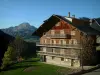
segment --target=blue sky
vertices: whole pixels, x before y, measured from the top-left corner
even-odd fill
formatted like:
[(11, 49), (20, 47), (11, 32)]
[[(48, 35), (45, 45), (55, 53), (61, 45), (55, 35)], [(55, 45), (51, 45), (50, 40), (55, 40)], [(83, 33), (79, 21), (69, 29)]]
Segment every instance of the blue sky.
[(20, 24), (21, 23), (25, 22), (29, 22), (30, 24), (36, 26), (34, 27), (39, 27), (43, 22), (45, 20), (51, 16), (52, 14), (56, 14), (60, 15), (67, 16), (69, 11), (70, 11), (72, 16), (74, 13), (77, 18), (81, 17), (85, 17), (94, 18), (100, 17), (100, 0), (0, 0), (0, 28), (6, 28), (12, 26), (16, 26)]

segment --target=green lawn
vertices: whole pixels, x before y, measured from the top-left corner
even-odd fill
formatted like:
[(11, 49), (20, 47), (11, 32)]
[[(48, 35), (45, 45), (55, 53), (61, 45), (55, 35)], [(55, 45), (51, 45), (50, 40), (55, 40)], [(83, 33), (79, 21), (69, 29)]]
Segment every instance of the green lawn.
[(4, 71), (0, 72), (0, 75), (61, 75), (61, 72), (66, 72), (66, 73), (71, 69), (68, 68), (56, 66), (42, 63), (38, 62), (20, 62), (22, 63), (18, 63), (11, 66), (9, 68), (7, 71)]

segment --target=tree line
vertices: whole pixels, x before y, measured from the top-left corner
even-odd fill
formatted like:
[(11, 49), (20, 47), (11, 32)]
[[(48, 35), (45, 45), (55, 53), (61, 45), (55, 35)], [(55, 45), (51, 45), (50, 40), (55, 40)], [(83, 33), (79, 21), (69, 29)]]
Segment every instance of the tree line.
[(35, 57), (36, 55), (36, 48), (35, 43), (31, 42), (28, 42), (24, 41), (22, 37), (18, 36), (16, 36), (15, 40), (11, 42), (8, 46), (8, 48), (4, 55), (3, 60), (2, 58), (2, 62), (1, 69), (3, 69), (10, 65), (10, 64), (22, 61), (31, 57)]

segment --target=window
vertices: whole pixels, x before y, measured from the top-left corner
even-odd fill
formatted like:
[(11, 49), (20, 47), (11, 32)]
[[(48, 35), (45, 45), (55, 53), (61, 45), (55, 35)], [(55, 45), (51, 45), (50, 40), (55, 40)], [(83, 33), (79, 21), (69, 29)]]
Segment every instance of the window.
[(56, 44), (56, 40), (54, 40), (54, 44)]
[(50, 40), (50, 44), (56, 44), (56, 40)]
[(56, 57), (52, 56), (52, 60)]
[(54, 44), (54, 40), (51, 40), (51, 44)]
[(60, 39), (59, 44), (64, 45), (66, 45), (66, 40), (62, 39), (64, 40), (61, 40)]
[(77, 44), (77, 40), (75, 39), (73, 44)]
[(60, 30), (60, 34), (64, 34), (64, 30)]
[(64, 61), (64, 58), (61, 58), (61, 61)]
[(60, 44), (63, 45), (63, 40), (60, 40)]
[(46, 52), (46, 47), (43, 47), (43, 52)]
[(52, 53), (53, 53), (55, 48), (52, 48)]
[(47, 39), (44, 39), (44, 43), (46, 44)]
[(51, 35), (54, 35), (55, 33), (55, 31), (53, 30), (51, 30)]
[(66, 45), (66, 40), (63, 40), (63, 44)]
[(77, 40), (75, 39), (71, 39), (70, 41), (69, 39), (69, 44), (77, 44)]
[(69, 40), (69, 44), (72, 44), (72, 42), (73, 41)]
[(71, 35), (75, 35), (75, 31), (71, 31)]
[(51, 39), (50, 44), (56, 44), (56, 40), (52, 40)]

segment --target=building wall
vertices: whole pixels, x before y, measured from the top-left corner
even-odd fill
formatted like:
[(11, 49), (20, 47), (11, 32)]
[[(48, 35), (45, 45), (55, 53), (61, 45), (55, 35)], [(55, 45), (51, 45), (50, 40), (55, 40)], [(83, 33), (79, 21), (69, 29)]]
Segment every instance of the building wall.
[[(79, 60), (67, 59), (69, 58), (63, 58), (51, 56), (46, 56), (46, 63), (54, 64), (63, 66), (67, 66), (65, 67), (69, 66), (72, 67), (70, 66), (75, 67), (79, 67), (80, 65), (80, 61)], [(71, 61), (73, 60), (73, 62)], [(73, 63), (73, 65), (71, 64)]]
[[(61, 20), (61, 21), (56, 24), (58, 24), (60, 24), (56, 26), (56, 25), (51, 29), (47, 32), (45, 33), (44, 34), (41, 38), (40, 39), (40, 43), (43, 44), (44, 44), (44, 43), (46, 39), (46, 44), (50, 44), (51, 41), (54, 40), (55, 44), (59, 44), (61, 39), (62, 40), (63, 40), (67, 43), (65, 44), (69, 44), (69, 41), (76, 40), (78, 44), (80, 41), (80, 32), (81, 31), (77, 30), (78, 29), (69, 24)], [(60, 34), (58, 35), (67, 34), (71, 34), (71, 38), (52, 38), (48, 37), (48, 38), (45, 36), (43, 36), (46, 35), (53, 35), (54, 34), (55, 35)], [(71, 33), (75, 32), (74, 33), (74, 34)], [(55, 33), (52, 33), (53, 32)]]
[[(53, 44), (57, 45), (55, 44), (59, 45), (57, 44), (61, 45), (61, 40), (64, 46), (65, 43), (66, 44), (70, 44), (70, 45), (74, 44), (75, 45), (79, 44), (80, 46), (81, 42), (81, 41), (83, 37), (81, 34), (81, 33), (78, 29), (67, 23), (62, 20), (59, 22), (47, 32), (45, 33), (44, 34), (40, 39), (40, 44)], [(61, 62), (61, 58), (56, 57), (55, 56), (53, 60), (51, 56), (46, 56), (46, 62), (49, 63), (60, 64), (70, 66), (72, 65), (72, 60), (74, 65), (72, 66), (80, 66), (80, 58), (77, 60), (75, 60), (71, 59), (71, 58), (67, 60), (65, 57), (63, 62), (62, 60)], [(46, 48), (48, 49), (44, 48), (44, 51), (42, 46), (41, 49), (42, 51), (47, 52), (51, 52), (63, 54), (74, 55), (74, 56), (77, 55), (80, 57), (80, 51), (81, 50), (73, 49), (68, 49), (54, 48)], [(68, 34), (72, 36), (69, 38), (51, 38), (50, 36), (48, 37), (44, 35), (63, 35), (64, 34)], [(95, 42), (96, 39), (95, 36), (91, 36)], [(94, 50), (95, 52), (95, 47)], [(84, 59), (83, 61), (85, 61)]]
[(50, 52), (60, 54), (70, 55), (69, 56), (71, 55), (74, 56), (79, 56), (80, 54), (80, 50), (78, 49), (66, 49), (56, 48), (52, 48), (42, 47), (41, 46), (40, 51), (46, 52)]

